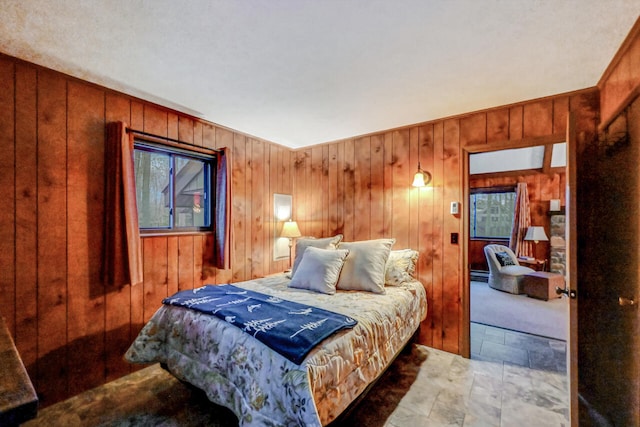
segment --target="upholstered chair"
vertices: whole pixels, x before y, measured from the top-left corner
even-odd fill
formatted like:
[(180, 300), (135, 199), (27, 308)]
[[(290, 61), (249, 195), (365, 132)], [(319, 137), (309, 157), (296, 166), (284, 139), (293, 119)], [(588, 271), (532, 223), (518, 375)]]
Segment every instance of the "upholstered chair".
[(491, 288), (515, 294), (519, 294), (523, 293), (523, 286), (521, 282), (522, 278), (527, 274), (535, 271), (531, 268), (519, 265), (517, 258), (510, 248), (503, 245), (491, 244), (485, 246), (484, 250), (489, 269), (489, 276), (488, 283)]

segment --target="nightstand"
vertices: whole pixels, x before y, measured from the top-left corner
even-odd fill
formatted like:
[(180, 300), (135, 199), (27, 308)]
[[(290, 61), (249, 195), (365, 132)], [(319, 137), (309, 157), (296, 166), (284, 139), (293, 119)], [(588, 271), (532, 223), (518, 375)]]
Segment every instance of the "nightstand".
[(533, 269), (537, 271), (545, 271), (546, 269), (546, 260), (531, 259), (527, 259), (518, 257), (518, 261), (520, 265), (528, 267)]

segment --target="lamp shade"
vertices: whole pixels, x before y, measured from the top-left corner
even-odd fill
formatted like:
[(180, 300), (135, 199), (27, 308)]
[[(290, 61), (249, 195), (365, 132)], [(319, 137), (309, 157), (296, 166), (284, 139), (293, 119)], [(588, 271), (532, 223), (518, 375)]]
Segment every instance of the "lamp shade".
[(289, 220), (284, 223), (283, 226), (280, 236), (283, 237), (289, 238), (293, 238), (300, 237), (301, 233), (296, 221)]
[(527, 230), (524, 240), (537, 242), (540, 241), (547, 241), (549, 240), (542, 226), (530, 226)]
[(426, 185), (424, 177), (424, 174), (420, 171), (419, 171), (414, 175), (414, 179), (412, 185), (412, 186), (417, 187), (423, 187)]
[(412, 183), (412, 186), (417, 187), (424, 187), (428, 185), (431, 181), (431, 174), (420, 167), (420, 163), (418, 161), (418, 169), (414, 176), (414, 179)]

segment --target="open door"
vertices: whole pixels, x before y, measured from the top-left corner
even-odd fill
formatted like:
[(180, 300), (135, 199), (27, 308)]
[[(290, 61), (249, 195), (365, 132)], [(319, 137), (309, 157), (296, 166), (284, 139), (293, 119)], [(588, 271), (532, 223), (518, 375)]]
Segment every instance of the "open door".
[[(640, 317), (638, 306), (640, 291), (640, 176), (638, 169), (640, 158), (640, 98), (637, 98), (609, 122), (600, 125), (599, 134), (595, 141), (579, 140), (581, 133), (574, 132), (569, 122), (569, 141), (580, 142), (577, 155), (580, 171), (575, 170), (575, 158), (571, 161), (572, 167), (567, 179), (575, 180), (576, 171), (580, 178), (571, 185), (571, 222), (578, 225), (570, 230), (571, 288), (577, 291), (577, 299), (570, 302), (572, 330), (570, 370), (571, 374), (571, 420), (573, 426), (640, 426)], [(576, 156), (575, 143), (569, 152)], [(573, 338), (577, 327), (577, 341)], [(578, 121), (576, 129), (583, 127)]]
[(567, 126), (566, 145), (567, 154), (566, 175), (566, 213), (569, 226), (566, 230), (566, 285), (564, 292), (569, 301), (568, 306), (569, 313), (568, 317), (567, 358), (567, 371), (570, 406), (570, 421), (572, 427), (577, 427), (579, 423), (578, 408), (578, 328), (577, 269), (577, 205), (576, 200), (577, 178), (576, 172), (577, 156), (577, 144), (575, 132), (575, 117), (573, 113), (569, 113)]

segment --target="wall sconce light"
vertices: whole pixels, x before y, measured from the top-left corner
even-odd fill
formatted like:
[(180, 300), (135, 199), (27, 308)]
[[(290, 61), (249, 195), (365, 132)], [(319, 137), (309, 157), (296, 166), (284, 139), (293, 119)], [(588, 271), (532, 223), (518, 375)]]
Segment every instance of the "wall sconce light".
[(289, 238), (289, 263), (290, 269), (292, 265), (291, 260), (291, 254), (293, 243), (293, 239), (302, 235), (296, 221), (290, 219), (284, 223), (279, 237)]
[(414, 176), (414, 180), (413, 181), (412, 186), (417, 187), (424, 187), (428, 185), (431, 181), (432, 177), (430, 173), (422, 169), (420, 165), (420, 162), (418, 162), (418, 169)]

